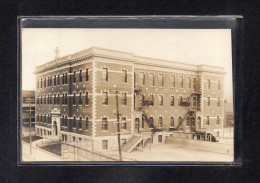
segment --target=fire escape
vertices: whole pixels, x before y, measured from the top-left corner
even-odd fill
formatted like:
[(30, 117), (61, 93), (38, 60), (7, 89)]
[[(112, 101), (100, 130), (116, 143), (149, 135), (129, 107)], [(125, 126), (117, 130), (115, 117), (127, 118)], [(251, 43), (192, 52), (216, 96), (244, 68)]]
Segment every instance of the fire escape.
[[(178, 126), (177, 128), (184, 133), (187, 133), (187, 128), (184, 126), (186, 126), (184, 123), (188, 116), (190, 120), (191, 118), (192, 120), (192, 116), (195, 120), (196, 119), (196, 115), (199, 110), (200, 112), (200, 108), (199, 104), (201, 99), (201, 93), (194, 90), (190, 96), (186, 98), (181, 98), (179, 102), (179, 106), (182, 106), (187, 107), (187, 112), (183, 118), (179, 122)], [(191, 128), (191, 131), (192, 133), (196, 133), (196, 123), (194, 126), (194, 128)], [(195, 121), (193, 122), (195, 123)], [(191, 124), (190, 126), (192, 126)]]

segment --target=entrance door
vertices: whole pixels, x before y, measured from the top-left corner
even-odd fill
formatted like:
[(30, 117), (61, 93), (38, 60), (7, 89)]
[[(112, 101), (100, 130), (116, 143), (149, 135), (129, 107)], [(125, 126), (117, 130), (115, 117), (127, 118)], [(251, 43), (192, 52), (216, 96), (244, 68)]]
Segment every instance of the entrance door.
[(162, 143), (162, 135), (158, 135), (158, 143)]
[(182, 123), (182, 118), (181, 115), (178, 119), (178, 122), (180, 126)]

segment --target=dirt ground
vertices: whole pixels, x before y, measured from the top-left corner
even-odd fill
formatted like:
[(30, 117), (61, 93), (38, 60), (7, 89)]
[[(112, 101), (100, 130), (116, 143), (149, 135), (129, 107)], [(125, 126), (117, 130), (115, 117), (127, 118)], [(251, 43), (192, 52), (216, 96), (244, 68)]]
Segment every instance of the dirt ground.
[(180, 147), (173, 144), (152, 144), (151, 149), (150, 151), (149, 148), (150, 147), (146, 147), (143, 152), (139, 150), (136, 150), (130, 153), (123, 153), (123, 157), (138, 161), (202, 161), (202, 162), (206, 161), (217, 162), (229, 162), (233, 161), (233, 157), (232, 155), (216, 153), (212, 152), (202, 151), (193, 150)]

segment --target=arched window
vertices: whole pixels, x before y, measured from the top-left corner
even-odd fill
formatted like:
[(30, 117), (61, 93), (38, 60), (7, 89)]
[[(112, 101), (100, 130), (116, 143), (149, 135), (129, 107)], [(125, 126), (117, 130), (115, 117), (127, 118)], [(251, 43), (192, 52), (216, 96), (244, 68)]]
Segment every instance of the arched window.
[(104, 131), (108, 130), (108, 123), (107, 118), (102, 118), (102, 130)]
[(79, 105), (82, 105), (82, 93), (80, 91), (79, 100)]

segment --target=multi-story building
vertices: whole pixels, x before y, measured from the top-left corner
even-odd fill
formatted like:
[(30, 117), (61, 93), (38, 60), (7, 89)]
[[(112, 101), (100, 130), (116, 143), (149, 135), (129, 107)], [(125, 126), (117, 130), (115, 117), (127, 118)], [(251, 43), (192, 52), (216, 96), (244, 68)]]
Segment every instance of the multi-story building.
[[(31, 130), (34, 131), (35, 123), (35, 91), (22, 91), (22, 118), (21, 122), (22, 132), (23, 136), (24, 136), (28, 135), (30, 119), (31, 121)], [(31, 107), (31, 111), (30, 109)]]
[(200, 138), (214, 140), (214, 134), (211, 130), (222, 128), (224, 111), (223, 90), (224, 68), (204, 65), (195, 65), (142, 57), (129, 53), (93, 47), (74, 54), (59, 58), (37, 67), (35, 71), (37, 84), (36, 88), (36, 127), (38, 135), (55, 137), (63, 141), (82, 141), (96, 150), (102, 150), (118, 148), (117, 140), (116, 96), (119, 92), (119, 104), (121, 135), (122, 143), (135, 142), (130, 144), (137, 144), (143, 139), (141, 134), (151, 137), (153, 143), (163, 142), (166, 136), (175, 131), (193, 134), (193, 138)]

